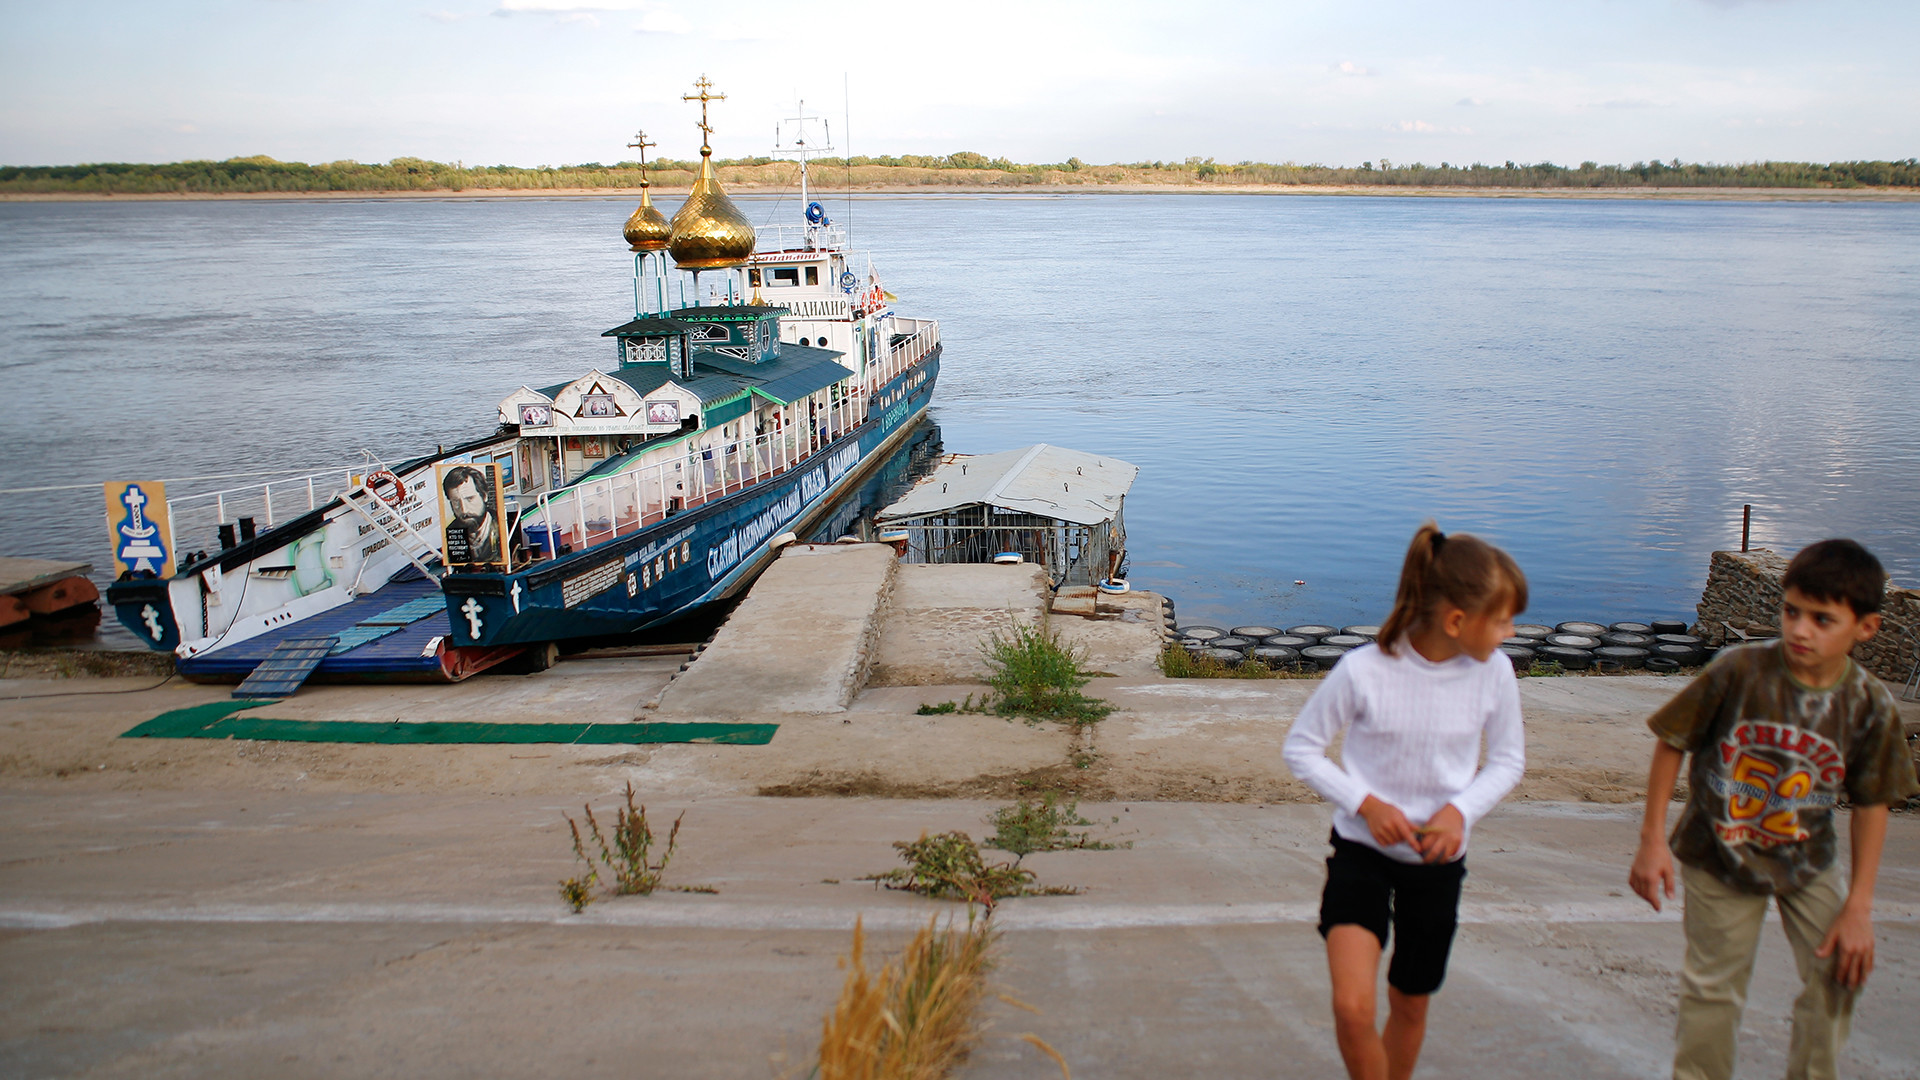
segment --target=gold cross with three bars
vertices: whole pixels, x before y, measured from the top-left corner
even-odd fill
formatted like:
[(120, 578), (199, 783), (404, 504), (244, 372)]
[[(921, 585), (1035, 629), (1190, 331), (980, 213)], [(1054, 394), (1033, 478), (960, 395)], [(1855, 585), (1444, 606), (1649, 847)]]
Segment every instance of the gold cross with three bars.
[(702, 106), (701, 120), (698, 125), (703, 133), (703, 153), (710, 153), (709, 139), (712, 129), (708, 121), (708, 102), (718, 100), (726, 100), (726, 95), (711, 93), (712, 84), (704, 74), (695, 83), (699, 91), (698, 95), (683, 95), (683, 101), (699, 101)]
[(637, 131), (633, 141), (626, 145), (630, 148), (639, 149), (639, 160), (643, 186), (647, 186), (645, 171), (645, 149), (659, 144), (648, 140), (643, 130)]

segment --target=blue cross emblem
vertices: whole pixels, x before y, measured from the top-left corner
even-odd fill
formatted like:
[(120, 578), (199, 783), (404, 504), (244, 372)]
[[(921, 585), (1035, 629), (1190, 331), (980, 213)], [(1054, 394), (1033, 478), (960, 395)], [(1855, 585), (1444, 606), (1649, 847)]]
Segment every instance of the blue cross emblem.
[(137, 484), (129, 484), (119, 501), (128, 507), (128, 514), (114, 529), (120, 538), (115, 551), (116, 558), (131, 570), (158, 573), (165, 567), (168, 555), (156, 524), (145, 519), (143, 508), (151, 499)]

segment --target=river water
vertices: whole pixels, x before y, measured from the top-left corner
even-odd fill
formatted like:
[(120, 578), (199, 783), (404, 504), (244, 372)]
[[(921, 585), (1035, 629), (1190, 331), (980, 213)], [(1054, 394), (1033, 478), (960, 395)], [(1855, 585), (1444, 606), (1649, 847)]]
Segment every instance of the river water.
[[(1753, 543), (1787, 551), (1827, 535), (1852, 535), (1876, 550), (1901, 583), (1920, 584), (1920, 205), (1511, 199), (1067, 194), (864, 198), (828, 207), (869, 252), (902, 313), (942, 319), (946, 354), (933, 414), (949, 451), (990, 452), (1041, 441), (1128, 459), (1142, 470), (1127, 506), (1133, 582), (1174, 596), (1183, 622), (1377, 622), (1387, 608), (1407, 538), (1424, 517), (1502, 543), (1530, 574), (1537, 620), (1690, 617), (1714, 549), (1738, 545), (1742, 504), (1754, 505)], [(615, 361), (601, 332), (631, 313), (631, 260), (618, 238), (628, 199), (0, 203), (0, 488), (347, 464), (366, 446), (392, 460), (491, 429), (495, 402), (520, 384), (545, 385)], [(0, 554), (108, 561), (98, 488), (0, 496)], [(797, 200), (741, 200), (755, 221), (798, 219)]]

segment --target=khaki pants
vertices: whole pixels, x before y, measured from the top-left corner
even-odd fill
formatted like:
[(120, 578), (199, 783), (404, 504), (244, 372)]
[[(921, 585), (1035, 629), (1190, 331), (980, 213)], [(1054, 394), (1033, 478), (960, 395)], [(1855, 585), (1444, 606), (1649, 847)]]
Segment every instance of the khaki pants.
[[(1737, 1036), (1769, 896), (1735, 890), (1706, 872), (1681, 865), (1687, 950), (1682, 973), (1674, 1080), (1728, 1080), (1733, 1076)], [(1847, 1039), (1855, 994), (1830, 982), (1831, 957), (1822, 960), (1814, 955), (1846, 900), (1842, 874), (1837, 863), (1798, 890), (1775, 897), (1804, 988), (1795, 1003), (1787, 1073), (1788, 1080), (1830, 1080), (1837, 1077), (1836, 1054)]]

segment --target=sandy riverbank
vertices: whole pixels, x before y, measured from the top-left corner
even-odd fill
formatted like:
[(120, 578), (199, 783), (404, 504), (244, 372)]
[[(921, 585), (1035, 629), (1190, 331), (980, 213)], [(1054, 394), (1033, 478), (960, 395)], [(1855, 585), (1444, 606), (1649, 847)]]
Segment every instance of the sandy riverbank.
[[(1920, 201), (1920, 189), (1906, 188), (1522, 188), (1400, 187), (1352, 185), (1108, 184), (1049, 184), (1018, 186), (881, 185), (857, 187), (852, 193), (861, 197), (899, 198), (973, 196), (1026, 199), (1092, 194), (1245, 195), (1456, 198), (1860, 203)], [(608, 198), (638, 199), (639, 188), (474, 189), (464, 190), (110, 194), (70, 193), (0, 193), (0, 202), (122, 202), (406, 200), (417, 199)], [(730, 184), (727, 190), (736, 197), (792, 196), (792, 187)], [(656, 186), (654, 196), (668, 199), (684, 197), (685, 189)], [(846, 197), (846, 189), (815, 189), (815, 195), (827, 199)]]

